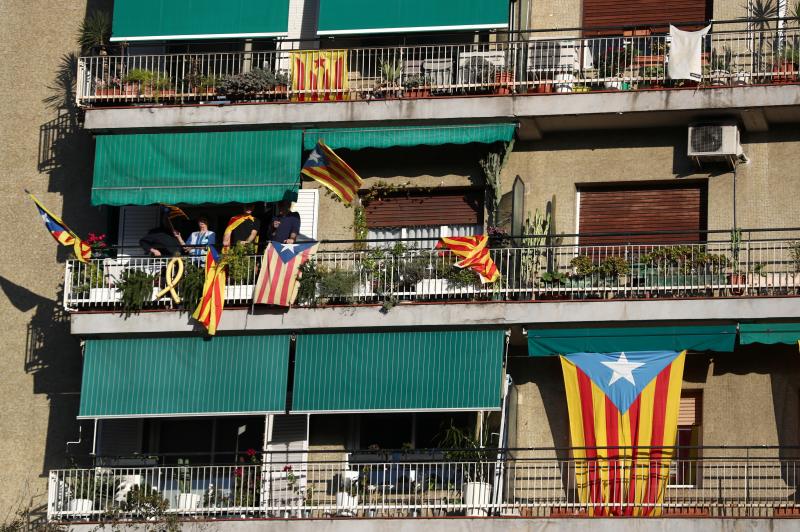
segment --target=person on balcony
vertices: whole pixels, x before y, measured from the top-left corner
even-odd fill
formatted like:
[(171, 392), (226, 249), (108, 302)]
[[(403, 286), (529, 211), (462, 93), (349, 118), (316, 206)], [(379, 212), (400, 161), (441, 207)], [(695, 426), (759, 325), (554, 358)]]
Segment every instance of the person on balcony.
[(273, 217), (270, 223), (269, 230), (269, 240), (287, 244), (291, 244), (295, 242), (300, 231), (300, 227), (301, 221), (299, 213), (293, 212), (290, 209), (291, 202), (290, 199), (285, 198), (278, 203), (278, 212)]
[(198, 227), (198, 231), (192, 232), (188, 240), (184, 241), (179, 231), (174, 232), (175, 237), (183, 248), (184, 252), (189, 255), (197, 257), (202, 256), (206, 253), (206, 246), (212, 245), (216, 245), (216, 237), (214, 231), (209, 230), (208, 222), (208, 218), (204, 216), (200, 216), (197, 220)]
[(170, 256), (180, 255), (180, 244), (178, 240), (175, 236), (176, 231), (169, 219), (165, 215), (160, 225), (148, 231), (147, 234), (140, 239), (139, 244), (145, 252), (151, 256), (155, 257)]
[(253, 216), (254, 204), (244, 204), (242, 214), (231, 218), (223, 235), (223, 248), (228, 248), (242, 242), (248, 244), (253, 243), (258, 244), (258, 235), (260, 228), (260, 221)]

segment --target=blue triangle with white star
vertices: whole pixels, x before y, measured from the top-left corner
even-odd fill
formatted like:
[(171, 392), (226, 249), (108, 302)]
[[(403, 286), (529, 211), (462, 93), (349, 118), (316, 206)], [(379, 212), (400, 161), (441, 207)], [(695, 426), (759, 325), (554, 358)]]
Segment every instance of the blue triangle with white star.
[(680, 353), (673, 351), (639, 351), (637, 352), (598, 353), (575, 353), (564, 356), (586, 374), (593, 383), (606, 395), (623, 415), (648, 384), (652, 382), (660, 372), (675, 360)]
[(311, 247), (317, 244), (317, 241), (311, 241), (299, 243), (287, 244), (275, 241), (269, 241), (273, 248), (278, 251), (279, 258), (285, 263), (291, 260), (296, 256), (302, 253)]

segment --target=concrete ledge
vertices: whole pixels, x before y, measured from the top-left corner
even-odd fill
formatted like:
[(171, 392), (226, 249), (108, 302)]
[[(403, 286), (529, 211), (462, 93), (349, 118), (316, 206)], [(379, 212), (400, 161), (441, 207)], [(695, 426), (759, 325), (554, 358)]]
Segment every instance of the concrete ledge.
[[(574, 518), (553, 519), (549, 518), (532, 519), (512, 518), (457, 518), (419, 519), (347, 519), (325, 520), (256, 520), (183, 522), (181, 529), (187, 531), (209, 531), (222, 530), (236, 532), (264, 531), (279, 532), (546, 532), (554, 531), (565, 532), (660, 532), (795, 532), (800, 526), (800, 521), (794, 519), (678, 518), (594, 518), (590, 519)], [(154, 523), (127, 526), (115, 525), (113, 530), (145, 531), (154, 529)], [(77, 532), (104, 530), (101, 526), (90, 524), (71, 525), (70, 530)], [(109, 522), (108, 529), (113, 529)]]
[[(570, 301), (491, 303), (402, 304), (383, 314), (378, 306), (359, 306), (316, 308), (295, 308), (285, 312), (258, 308), (252, 315), (249, 308), (225, 309), (218, 331), (223, 332), (256, 331), (351, 330), (356, 327), (360, 329), (446, 327), (501, 327), (517, 325), (694, 320), (761, 320), (795, 318), (800, 314), (800, 298), (776, 298), (699, 299), (685, 300), (664, 299), (620, 301)], [(155, 311), (142, 313), (125, 318), (118, 313), (100, 312), (72, 313), (71, 318), (71, 333), (80, 336), (143, 334), (203, 333), (203, 329), (188, 314), (175, 311)]]
[[(800, 105), (800, 88), (796, 85), (772, 85), (743, 87), (609, 92), (594, 92), (582, 94), (563, 94), (465, 97), (309, 103), (270, 103), (227, 105), (158, 106), (117, 108), (91, 108), (86, 111), (85, 128), (91, 130), (111, 130), (145, 128), (202, 127), (270, 125), (288, 127), (316, 126), (346, 123), (350, 125), (377, 123), (436, 121), (456, 123), (467, 120), (471, 122), (513, 120), (527, 118), (602, 116), (659, 111), (675, 112), (700, 111), (704, 113), (752, 109), (780, 109)], [(780, 118), (787, 121), (786, 116), (781, 113)]]

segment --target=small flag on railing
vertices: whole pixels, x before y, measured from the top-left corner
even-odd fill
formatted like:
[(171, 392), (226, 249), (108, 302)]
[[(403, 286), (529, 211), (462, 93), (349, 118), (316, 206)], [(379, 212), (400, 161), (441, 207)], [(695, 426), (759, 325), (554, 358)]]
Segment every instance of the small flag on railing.
[(209, 335), (215, 335), (224, 306), (226, 278), (225, 265), (220, 263), (219, 255), (213, 246), (208, 246), (205, 265), (205, 279), (202, 296), (197, 308), (193, 314), (193, 318), (197, 320), (205, 326)]
[(479, 274), (482, 283), (489, 283), (494, 282), (499, 279), (500, 273), (490, 256), (487, 246), (489, 236), (479, 235), (468, 237), (442, 237), (435, 247), (439, 249), (443, 246), (448, 248), (454, 254), (464, 259), (454, 264), (459, 268), (469, 268)]
[(316, 251), (319, 243), (315, 241), (288, 244), (270, 241), (264, 253), (261, 268), (255, 289), (254, 298), (254, 304), (264, 304), (288, 307), (292, 305), (296, 299), (301, 275), (300, 268)]
[(33, 194), (29, 194), (31, 198), (34, 202), (44, 222), (46, 227), (56, 241), (65, 246), (72, 246), (76, 258), (82, 262), (87, 262), (91, 257), (91, 247), (81, 239), (70, 229), (66, 225), (62, 220), (44, 207)]
[(363, 183), (362, 179), (348, 164), (335, 154), (321, 139), (312, 151), (302, 169), (301, 173), (319, 182), (333, 192), (345, 202), (352, 203)]

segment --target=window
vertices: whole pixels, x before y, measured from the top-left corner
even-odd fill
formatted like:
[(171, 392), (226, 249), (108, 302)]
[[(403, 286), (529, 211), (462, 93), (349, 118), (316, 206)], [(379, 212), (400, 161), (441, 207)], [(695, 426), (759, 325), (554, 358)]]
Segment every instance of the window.
[[(443, 237), (458, 236), (469, 236), (482, 233), (483, 229), (481, 225), (433, 225), (429, 226), (403, 227), (369, 229), (367, 238), (371, 240), (378, 239), (394, 239), (401, 240), (417, 238), (426, 238), (430, 240), (414, 242), (412, 246), (422, 248), (433, 248), (439, 238)], [(371, 242), (369, 247), (383, 247), (388, 244), (385, 242)]]
[(414, 449), (430, 449), (438, 447), (442, 432), (451, 423), (458, 427), (466, 428), (473, 427), (476, 420), (474, 412), (425, 412), (423, 413), (363, 414), (358, 416), (356, 427), (358, 437), (354, 439), (362, 450), (373, 449), (400, 449), (409, 446)]
[(697, 475), (699, 467), (701, 435), (702, 392), (698, 390), (682, 391), (678, 420), (677, 444), (678, 448), (676, 458), (671, 465), (669, 486), (695, 486), (698, 480)]

